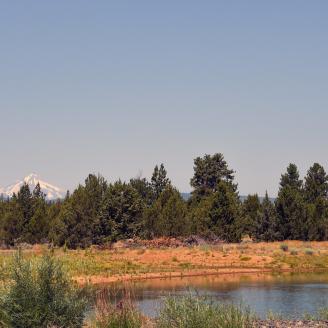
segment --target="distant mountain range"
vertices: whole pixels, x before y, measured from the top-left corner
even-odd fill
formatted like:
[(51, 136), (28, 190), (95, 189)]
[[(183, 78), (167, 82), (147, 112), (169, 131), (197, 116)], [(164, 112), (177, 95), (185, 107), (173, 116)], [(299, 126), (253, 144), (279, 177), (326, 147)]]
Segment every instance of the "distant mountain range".
[(47, 200), (54, 200), (62, 198), (64, 198), (65, 194), (63, 190), (40, 179), (38, 175), (34, 173), (27, 175), (24, 179), (16, 181), (16, 182), (4, 188), (0, 188), (0, 195), (3, 195), (11, 198), (14, 193), (17, 194), (20, 189), (24, 184), (25, 183), (29, 185), (31, 192), (35, 188), (38, 183), (40, 184), (41, 190), (44, 193)]

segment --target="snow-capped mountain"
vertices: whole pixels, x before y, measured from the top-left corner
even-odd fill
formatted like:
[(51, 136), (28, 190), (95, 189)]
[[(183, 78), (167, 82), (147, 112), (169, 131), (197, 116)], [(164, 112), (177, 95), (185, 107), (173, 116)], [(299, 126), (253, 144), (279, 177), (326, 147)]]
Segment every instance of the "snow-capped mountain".
[(31, 191), (33, 191), (38, 182), (40, 184), (41, 190), (46, 196), (46, 199), (50, 200), (54, 200), (60, 198), (64, 198), (65, 194), (63, 190), (46, 182), (41, 180), (38, 176), (37, 174), (33, 173), (24, 178), (23, 180), (15, 181), (17, 182), (4, 188), (0, 188), (0, 195), (2, 194), (10, 197), (15, 193), (17, 194), (20, 189), (23, 185), (25, 183), (29, 185)]

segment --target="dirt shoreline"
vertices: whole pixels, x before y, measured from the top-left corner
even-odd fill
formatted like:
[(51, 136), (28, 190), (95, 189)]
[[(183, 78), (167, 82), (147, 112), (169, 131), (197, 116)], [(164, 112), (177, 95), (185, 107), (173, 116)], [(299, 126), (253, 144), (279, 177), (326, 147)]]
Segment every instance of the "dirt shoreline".
[(148, 273), (146, 274), (110, 276), (110, 277), (94, 275), (96, 276), (86, 276), (72, 277), (79, 285), (92, 284), (96, 285), (99, 284), (108, 284), (122, 282), (133, 282), (138, 281), (160, 279), (183, 278), (194, 277), (209, 276), (232, 275), (255, 274), (270, 274), (299, 273), (328, 272), (327, 268), (321, 269), (313, 268), (300, 270), (286, 269), (277, 270), (267, 269), (252, 269), (246, 270), (242, 268), (240, 269), (212, 270), (205, 271), (203, 270), (198, 271), (170, 272)]

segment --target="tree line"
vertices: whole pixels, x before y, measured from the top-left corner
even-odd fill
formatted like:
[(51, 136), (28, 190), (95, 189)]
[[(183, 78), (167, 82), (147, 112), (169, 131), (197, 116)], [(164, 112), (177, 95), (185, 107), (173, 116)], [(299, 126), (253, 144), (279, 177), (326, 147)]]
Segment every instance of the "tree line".
[(79, 185), (72, 194), (67, 193), (66, 199), (48, 203), (38, 184), (34, 190), (30, 190), (28, 185), (24, 184), (18, 193), (9, 198), (1, 198), (0, 203), (0, 243), (4, 246), (12, 246), (21, 243), (41, 243), (50, 242), (58, 246), (73, 248), (111, 243), (121, 239), (138, 238), (148, 239), (160, 237), (182, 237), (196, 234), (205, 238), (214, 238), (229, 242), (239, 242), (247, 235), (255, 241), (271, 241), (292, 239), (303, 240), (328, 240), (328, 177), (323, 167), (317, 163), (310, 167), (304, 179), (301, 179), (296, 164), (290, 164), (285, 173), (281, 175), (278, 195), (274, 202), (270, 200), (267, 193), (262, 201), (257, 195), (249, 195), (242, 203), (238, 193), (238, 186), (235, 181), (234, 171), (230, 168), (221, 153), (195, 158), (194, 163), (194, 174), (190, 182), (193, 189), (190, 199), (184, 200), (179, 191), (172, 185), (163, 164), (156, 166), (150, 180), (141, 177), (132, 179), (128, 182), (117, 181), (109, 184), (101, 175), (90, 174), (83, 185)]

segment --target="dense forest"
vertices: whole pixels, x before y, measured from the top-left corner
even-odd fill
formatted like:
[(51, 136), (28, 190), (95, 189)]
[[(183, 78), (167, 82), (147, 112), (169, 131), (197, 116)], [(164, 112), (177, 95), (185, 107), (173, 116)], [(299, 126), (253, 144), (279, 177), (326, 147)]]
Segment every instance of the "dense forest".
[(150, 180), (143, 178), (135, 178), (127, 182), (117, 181), (109, 184), (102, 176), (90, 174), (86, 179), (84, 185), (79, 185), (72, 194), (67, 193), (66, 199), (48, 203), (38, 184), (34, 190), (30, 190), (28, 185), (24, 185), (17, 194), (10, 198), (1, 198), (0, 203), (0, 244), (4, 247), (13, 246), (23, 243), (46, 243), (73, 248), (110, 243), (121, 239), (136, 238), (150, 239), (160, 237), (176, 237), (198, 235), (207, 238), (214, 238), (229, 242), (238, 242), (247, 235), (255, 241), (270, 241), (291, 239), (304, 240), (328, 240), (328, 177), (323, 167), (317, 163), (310, 167), (304, 179), (301, 179), (296, 164), (290, 164), (281, 176), (278, 195), (273, 203), (267, 194), (262, 202), (257, 195), (250, 195), (241, 203), (233, 170), (228, 167), (223, 155), (219, 153), (196, 158), (194, 162), (194, 174), (190, 182), (193, 189), (190, 199), (186, 201), (172, 184), (163, 165), (156, 166)]

